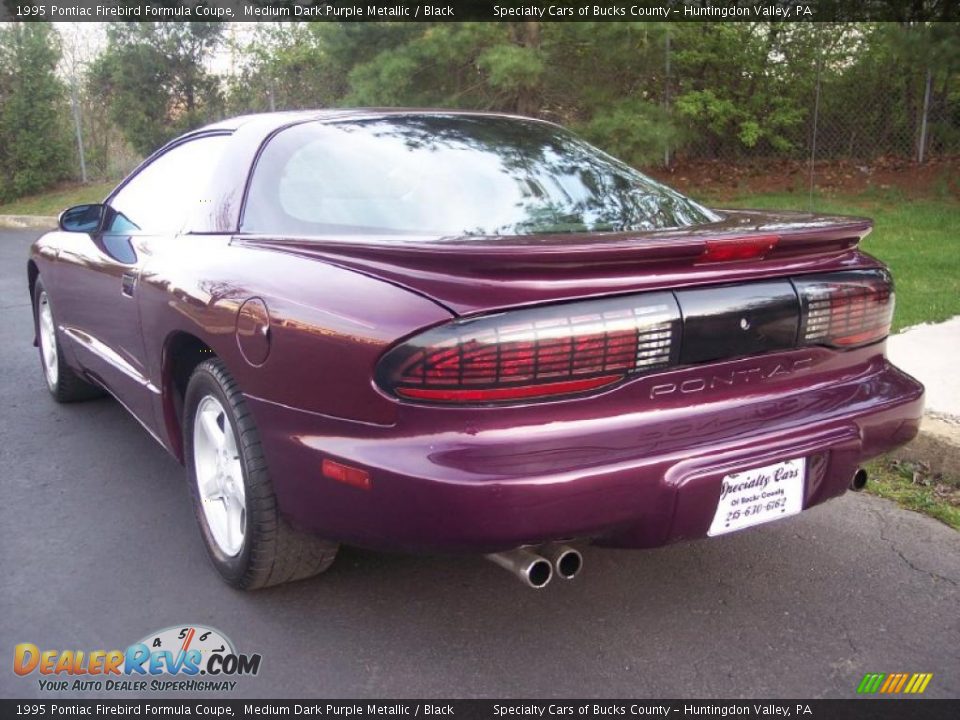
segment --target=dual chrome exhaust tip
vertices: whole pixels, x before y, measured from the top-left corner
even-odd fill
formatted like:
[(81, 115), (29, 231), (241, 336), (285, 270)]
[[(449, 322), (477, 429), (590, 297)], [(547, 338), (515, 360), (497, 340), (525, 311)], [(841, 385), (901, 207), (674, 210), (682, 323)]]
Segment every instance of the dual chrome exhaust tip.
[[(571, 580), (578, 575), (583, 566), (583, 557), (579, 551), (567, 545), (559, 544), (551, 544), (535, 548), (522, 547), (511, 550), (485, 555), (488, 559), (509, 571), (527, 586), (536, 589), (541, 589), (547, 586), (555, 576), (563, 580)], [(861, 491), (868, 483), (868, 473), (864, 468), (858, 468), (851, 479), (850, 488), (854, 491)]]
[(554, 544), (535, 548), (517, 548), (512, 550), (486, 555), (488, 559), (509, 571), (530, 588), (541, 589), (547, 586), (555, 576), (564, 580), (571, 580), (582, 570), (583, 560), (581, 553), (575, 549), (565, 545)]

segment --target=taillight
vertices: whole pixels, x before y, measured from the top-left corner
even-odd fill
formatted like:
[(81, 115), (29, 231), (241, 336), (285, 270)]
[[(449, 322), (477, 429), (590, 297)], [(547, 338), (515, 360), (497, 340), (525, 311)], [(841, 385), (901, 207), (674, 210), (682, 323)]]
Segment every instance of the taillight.
[[(416, 336), (387, 351), (376, 368), (376, 381), (383, 390), (399, 398), (430, 403), (479, 404), (541, 399), (599, 390), (635, 375), (685, 364), (814, 345), (846, 349), (879, 341), (889, 334), (894, 305), (893, 280), (885, 270), (842, 272), (735, 286), (726, 286), (674, 293), (657, 292), (523, 309), (447, 323)], [(681, 353), (681, 325), (687, 348)], [(767, 304), (750, 300), (757, 293)], [(715, 302), (716, 313), (705, 312)]]
[(894, 308), (894, 292), (891, 276), (886, 271), (846, 272), (795, 279), (794, 284), (800, 296), (803, 310), (800, 337), (800, 345), (824, 345), (841, 348), (865, 345), (882, 339), (889, 334)]
[(627, 376), (676, 364), (679, 353), (680, 310), (672, 293), (659, 292), (616, 298), (608, 298), (520, 310), (454, 322), (431, 329), (397, 346), (383, 357), (377, 368), (377, 382), (384, 390), (402, 398), (433, 403), (491, 403), (560, 396), (596, 390), (623, 380)]

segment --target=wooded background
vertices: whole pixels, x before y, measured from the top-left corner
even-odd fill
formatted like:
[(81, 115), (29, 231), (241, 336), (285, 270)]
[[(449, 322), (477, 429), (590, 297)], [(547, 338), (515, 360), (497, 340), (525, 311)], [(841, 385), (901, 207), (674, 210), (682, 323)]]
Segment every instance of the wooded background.
[(111, 180), (130, 170), (137, 160), (181, 132), (227, 116), (270, 110), (348, 106), (423, 106), (507, 111), (544, 118), (569, 126), (604, 149), (640, 167), (720, 159), (740, 162), (760, 158), (877, 160), (891, 156), (918, 163), (960, 153), (960, 23), (538, 23), (361, 23), (334, 24), (113, 23), (102, 26), (96, 43), (73, 24), (7, 23), (0, 31), (0, 201), (34, 193), (68, 180)]

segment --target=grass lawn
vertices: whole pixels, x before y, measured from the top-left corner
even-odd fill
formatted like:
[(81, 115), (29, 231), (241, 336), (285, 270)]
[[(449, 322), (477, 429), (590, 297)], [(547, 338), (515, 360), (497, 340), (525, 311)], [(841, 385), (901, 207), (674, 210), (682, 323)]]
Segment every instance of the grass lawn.
[[(893, 331), (923, 322), (940, 322), (960, 313), (960, 202), (952, 198), (908, 199), (894, 191), (853, 196), (814, 196), (814, 211), (866, 216), (874, 219), (875, 227), (861, 247), (890, 266), (896, 282), (897, 298)], [(807, 194), (782, 193), (738, 196), (731, 200), (707, 200), (707, 204), (730, 207), (804, 210), (809, 208)]]
[(112, 182), (69, 186), (47, 192), (42, 194), (20, 198), (7, 204), (0, 205), (0, 215), (27, 215), (56, 216), (65, 209), (71, 206), (84, 203), (101, 202), (118, 183)]
[(877, 496), (893, 500), (904, 507), (933, 517), (960, 531), (960, 483), (956, 479), (931, 476), (921, 467), (912, 463), (903, 463), (888, 459), (878, 459), (866, 465), (870, 478), (865, 491)]

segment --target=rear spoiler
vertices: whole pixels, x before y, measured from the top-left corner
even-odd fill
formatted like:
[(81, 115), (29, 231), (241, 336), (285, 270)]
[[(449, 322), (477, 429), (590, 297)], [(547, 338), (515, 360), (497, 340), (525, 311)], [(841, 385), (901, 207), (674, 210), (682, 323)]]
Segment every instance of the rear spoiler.
[(236, 236), (233, 243), (329, 259), (351, 259), (377, 264), (450, 274), (516, 275), (531, 271), (555, 270), (561, 275), (566, 268), (582, 274), (585, 270), (620, 267), (624, 264), (700, 263), (841, 253), (856, 248), (872, 227), (868, 221), (845, 225), (796, 231), (786, 228), (780, 233), (747, 233), (665, 237), (608, 235), (604, 243), (595, 239), (590, 243), (550, 242), (555, 236), (539, 239), (538, 243), (518, 242), (516, 238), (424, 241), (398, 238), (357, 241), (322, 238), (278, 238), (266, 236)]

